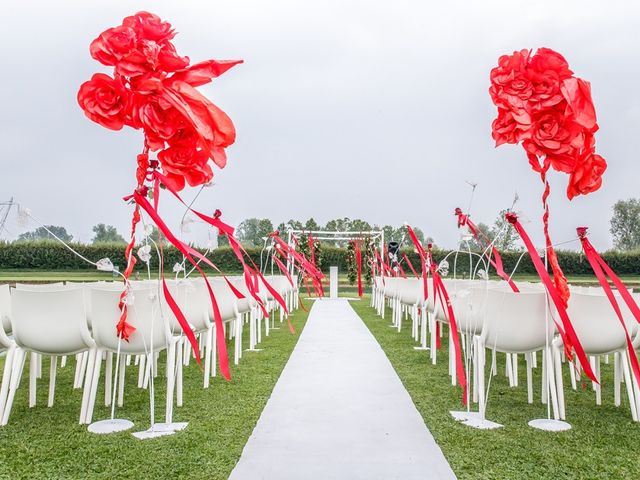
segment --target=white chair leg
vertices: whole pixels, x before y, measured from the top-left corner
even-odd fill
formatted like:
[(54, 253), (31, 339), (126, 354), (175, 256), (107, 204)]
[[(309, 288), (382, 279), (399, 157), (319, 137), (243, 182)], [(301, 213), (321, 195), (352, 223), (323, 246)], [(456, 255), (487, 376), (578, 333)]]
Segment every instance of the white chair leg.
[(29, 377), (29, 407), (31, 408), (36, 405), (36, 395), (38, 372), (38, 355), (34, 352), (30, 352)]
[(15, 353), (17, 347), (15, 345), (11, 345), (7, 351), (6, 354), (4, 363), (3, 374), (0, 386), (0, 421), (1, 421), (3, 412), (6, 405), (9, 389), (11, 381), (11, 373), (13, 368), (14, 360), (16, 356)]
[(64, 368), (66, 367), (67, 359), (67, 355), (63, 355), (61, 359), (60, 368)]
[(620, 356), (620, 352), (615, 352), (614, 355), (614, 406), (619, 407), (621, 403), (621, 375)]
[(15, 393), (19, 385), (24, 367), (26, 357), (26, 353), (23, 349), (17, 348), (14, 355), (12, 372), (11, 373), (11, 378), (9, 390), (4, 410), (2, 413), (2, 420), (0, 423), (1, 426), (7, 425), (11, 411), (14, 398), (15, 398)]
[(492, 349), (492, 355), (491, 374), (494, 376), (498, 375), (497, 374), (497, 357), (496, 350), (494, 349)]
[[(595, 367), (596, 367), (594, 372), (598, 381), (601, 382), (600, 368), (601, 362), (600, 356), (599, 356), (595, 358)], [(602, 403), (601, 392), (601, 384), (596, 382), (595, 386), (596, 398), (596, 405), (601, 405)]]
[[(94, 409), (97, 392), (97, 388), (99, 383), (102, 359), (102, 351), (97, 351), (95, 357), (94, 367), (91, 380), (89, 392), (89, 400), (86, 409), (84, 421), (87, 425), (88, 424), (92, 423)], [(107, 355), (107, 359), (110, 357)]]
[(518, 387), (518, 355), (519, 354), (516, 353), (512, 354), (512, 371), (514, 387)]
[(42, 377), (42, 364), (43, 356), (40, 354), (36, 354), (36, 364), (37, 368), (36, 373), (38, 379), (41, 379)]
[(97, 355), (98, 352), (96, 348), (88, 351), (87, 361), (85, 374), (85, 378), (83, 384), (83, 391), (80, 415), (79, 424), (86, 424), (86, 415), (90, 397), (92, 378), (93, 373)]
[(124, 401), (125, 374), (126, 364), (126, 360), (124, 355), (121, 355), (118, 369), (119, 368), (117, 384), (118, 391), (117, 406), (122, 408)]
[(204, 373), (203, 388), (208, 388), (210, 383), (211, 371), (211, 351), (212, 347), (211, 343), (212, 339), (212, 331), (214, 327), (207, 329), (204, 335), (205, 340), (204, 359)]
[[(211, 333), (212, 337), (211, 346), (211, 377), (217, 376), (217, 334), (218, 336), (217, 328), (213, 325)], [(266, 320), (267, 325), (269, 320)]]
[(485, 383), (485, 359), (486, 355), (485, 346), (479, 337), (475, 337), (477, 342), (478, 374), (478, 405), (480, 417), (483, 419), (485, 418), (486, 408)]
[(556, 391), (558, 399), (559, 416), (561, 420), (565, 420), (566, 416), (565, 407), (564, 388), (562, 370), (561, 353), (559, 349), (553, 346), (552, 347), (552, 352), (554, 361), (555, 371)]
[[(105, 378), (104, 382), (105, 386), (105, 392), (104, 403), (107, 407), (111, 405), (112, 393), (113, 362), (114, 356), (113, 352), (106, 352), (105, 367)], [(139, 360), (143, 361), (144, 357)]]
[(533, 360), (533, 356), (535, 352), (530, 353), (525, 355), (526, 366), (527, 384), (527, 395), (528, 403), (531, 404), (533, 403), (533, 381), (532, 376)]
[(47, 406), (52, 407), (54, 403), (55, 389), (56, 376), (57, 364), (57, 356), (52, 356), (50, 360), (50, 370), (49, 389), (48, 402)]
[(558, 402), (558, 398), (556, 385), (554, 367), (554, 363), (553, 358), (551, 352), (551, 347), (544, 349), (547, 357), (546, 367), (547, 365), (547, 376), (548, 382), (549, 394), (552, 404), (553, 416), (555, 420), (560, 420), (560, 414)]
[(183, 350), (187, 350), (189, 348), (186, 344), (186, 338), (182, 337), (179, 341), (177, 346), (178, 350), (176, 356), (178, 360), (176, 363), (176, 403), (177, 407), (183, 407), (183, 362), (180, 361), (181, 355), (183, 354)]
[(166, 411), (165, 420), (168, 424), (172, 422), (172, 415), (174, 390), (175, 368), (176, 342), (170, 341), (169, 347), (167, 351), (167, 362), (166, 366), (167, 372), (166, 403)]
[(623, 374), (629, 402), (633, 421), (637, 422), (639, 418), (637, 410), (636, 400), (632, 383), (627, 353), (625, 352), (620, 355), (620, 359), (622, 364)]

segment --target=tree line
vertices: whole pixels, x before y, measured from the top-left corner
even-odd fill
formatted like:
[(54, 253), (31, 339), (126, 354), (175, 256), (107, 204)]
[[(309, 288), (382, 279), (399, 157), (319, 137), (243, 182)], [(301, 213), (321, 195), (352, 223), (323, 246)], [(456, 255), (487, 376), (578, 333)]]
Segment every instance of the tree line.
[[(343, 217), (330, 220), (324, 224), (319, 224), (313, 217), (303, 221), (291, 219), (287, 222), (282, 222), (276, 226), (267, 218), (248, 218), (241, 222), (236, 231), (236, 237), (246, 246), (261, 247), (270, 233), (277, 229), (283, 234), (290, 228), (297, 230), (314, 231), (324, 230), (356, 232), (378, 230), (383, 230), (386, 241), (400, 241), (405, 238), (406, 228), (402, 225), (398, 226), (373, 224), (361, 219), (353, 219)], [(640, 250), (640, 199), (632, 198), (625, 200), (620, 200), (614, 204), (610, 225), (610, 230), (615, 250), (630, 251)], [(477, 226), (482, 235), (495, 243), (498, 250), (519, 250), (518, 237), (512, 226), (505, 222), (503, 210), (491, 226), (481, 222)], [(20, 234), (16, 241), (28, 241), (54, 239), (51, 233), (66, 242), (71, 242), (74, 238), (63, 226), (48, 225)], [(98, 222), (92, 229), (94, 235), (90, 244), (127, 243), (114, 226)], [(414, 228), (418, 239), (423, 243), (435, 243), (431, 237), (426, 237), (421, 229)], [(339, 247), (345, 247), (348, 242), (342, 241), (324, 242)], [(222, 236), (218, 238), (218, 245), (228, 245), (226, 238)], [(481, 249), (475, 239), (470, 241), (472, 248)]]

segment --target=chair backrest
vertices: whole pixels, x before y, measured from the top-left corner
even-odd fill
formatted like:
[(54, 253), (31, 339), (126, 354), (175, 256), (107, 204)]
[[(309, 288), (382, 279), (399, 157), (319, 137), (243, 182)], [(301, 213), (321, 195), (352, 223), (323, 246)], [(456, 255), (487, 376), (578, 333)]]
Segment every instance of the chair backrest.
[(11, 303), (10, 288), (8, 284), (2, 284), (0, 287), (0, 319), (2, 328), (6, 334), (11, 333), (12, 329), (10, 318), (11, 316)]
[(553, 340), (554, 324), (551, 316), (545, 318), (546, 310), (546, 296), (544, 292), (529, 291), (517, 293), (511, 291), (499, 289), (488, 289), (486, 293), (485, 314), (482, 332), (483, 341), (487, 347), (506, 352), (523, 353), (540, 350)]
[(421, 302), (424, 298), (424, 290), (422, 280), (423, 279), (411, 278), (404, 279), (397, 279), (397, 292), (401, 303), (408, 305), (415, 305)]
[(395, 298), (397, 294), (399, 277), (384, 277), (384, 296), (387, 298)]
[(244, 277), (235, 277), (230, 280), (234, 287), (244, 295), (245, 299), (237, 299), (237, 305), (238, 311), (242, 314), (249, 312), (251, 309), (257, 305), (257, 301), (253, 297), (250, 292), (246, 284)]
[[(236, 318), (237, 302), (237, 297), (227, 284), (223, 278), (215, 277), (208, 277), (210, 283), (223, 321), (229, 321)], [(214, 321), (213, 306), (209, 298), (207, 304), (208, 314), (211, 321)]]
[(471, 288), (458, 290), (451, 298), (452, 305), (456, 319), (458, 330), (463, 333), (480, 334), (483, 326), (485, 315), (485, 308), (488, 288), (478, 285), (474, 285)]
[[(608, 298), (604, 295), (585, 293), (573, 293), (569, 299), (567, 311), (581, 344), (587, 354), (603, 354), (622, 349), (626, 346), (626, 338), (621, 324)], [(621, 298), (617, 293), (616, 298), (623, 314), (623, 319), (632, 339), (637, 331), (637, 323)]]
[(15, 288), (22, 290), (40, 291), (57, 290), (61, 290), (65, 288), (64, 282), (53, 282), (51, 283), (34, 284), (24, 283), (16, 283)]
[(14, 289), (11, 293), (11, 315), (14, 339), (19, 346), (25, 349), (51, 355), (71, 354), (86, 350), (94, 345), (86, 320), (83, 292), (80, 288), (68, 288), (63, 290), (32, 290)]
[(0, 351), (8, 348), (14, 343), (7, 335), (11, 334), (12, 328), (10, 319), (11, 315), (11, 307), (10, 288), (8, 284), (0, 285)]
[[(196, 332), (201, 332), (207, 330), (211, 324), (208, 313), (208, 306), (210, 299), (204, 283), (199, 281), (187, 280), (182, 280), (178, 281), (167, 282), (168, 289), (188, 322)], [(180, 333), (182, 329), (165, 299), (163, 303), (163, 312), (168, 316), (171, 330), (175, 334)]]
[(168, 314), (163, 320), (157, 288), (133, 288), (128, 295), (133, 295), (133, 302), (128, 307), (127, 322), (136, 329), (130, 336), (128, 341), (120, 341), (117, 335), (116, 327), (122, 314), (119, 306), (121, 289), (106, 288), (106, 289), (96, 287), (91, 290), (93, 312), (92, 317), (92, 332), (97, 346), (116, 352), (120, 343), (120, 352), (128, 354), (141, 354), (148, 353), (152, 347), (155, 352), (167, 347), (169, 339)]

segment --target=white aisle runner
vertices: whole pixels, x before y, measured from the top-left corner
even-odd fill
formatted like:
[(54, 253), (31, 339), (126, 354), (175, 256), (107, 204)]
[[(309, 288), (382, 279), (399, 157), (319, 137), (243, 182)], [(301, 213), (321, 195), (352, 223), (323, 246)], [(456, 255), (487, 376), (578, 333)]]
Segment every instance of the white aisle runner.
[(271, 395), (230, 479), (237, 480), (265, 479), (269, 480), (398, 479), (451, 479), (455, 476), (382, 349), (347, 300), (316, 300), (305, 328)]

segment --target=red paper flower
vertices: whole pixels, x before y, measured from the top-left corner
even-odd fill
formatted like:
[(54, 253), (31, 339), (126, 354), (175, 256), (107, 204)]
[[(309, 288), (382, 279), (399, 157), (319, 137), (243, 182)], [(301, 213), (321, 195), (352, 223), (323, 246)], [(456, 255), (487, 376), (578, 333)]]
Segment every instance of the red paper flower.
[(211, 181), (213, 177), (213, 173), (208, 163), (208, 155), (206, 151), (200, 150), (190, 146), (172, 146), (158, 153), (158, 159), (161, 161), (163, 170), (168, 178), (173, 182), (173, 187), (177, 190), (181, 190), (185, 185), (185, 180), (191, 186), (196, 186), (205, 184)]
[(90, 80), (82, 84), (79, 90), (77, 97), (78, 102), (88, 118), (105, 127), (114, 130), (120, 130), (128, 121), (129, 93), (121, 82), (105, 74), (99, 73), (95, 73)]
[(229, 117), (195, 88), (207, 83), (242, 61), (221, 61), (209, 60), (189, 66), (189, 58), (180, 56), (171, 41), (176, 36), (171, 24), (148, 12), (140, 12), (124, 19), (121, 25), (105, 30), (90, 45), (91, 56), (105, 65), (114, 67), (115, 79), (103, 74), (97, 74), (82, 86), (78, 95), (79, 103), (89, 118), (108, 128), (118, 130), (125, 124), (144, 131), (146, 149), (159, 152), (160, 166), (180, 189), (187, 183), (193, 186), (209, 182), (214, 174), (207, 163), (210, 158), (221, 168), (226, 164), (225, 148), (235, 142), (235, 129)]
[(586, 151), (578, 160), (575, 167), (571, 173), (567, 190), (567, 195), (569, 199), (573, 199), (576, 195), (586, 195), (599, 189), (602, 183), (602, 175), (607, 167), (606, 161), (600, 155), (596, 154), (592, 151)]
[(544, 173), (549, 167), (572, 175), (567, 193), (570, 198), (578, 194), (586, 194), (599, 188), (606, 163), (602, 157), (595, 155), (593, 134), (598, 128), (589, 83), (574, 76), (563, 56), (552, 50), (542, 47), (533, 56), (529, 50), (516, 51), (511, 55), (500, 56), (498, 66), (491, 70), (490, 76), (491, 84), (489, 92), (494, 103), (498, 108), (498, 115), (492, 124), (492, 136), (498, 146), (506, 143), (515, 144), (521, 142), (527, 153), (532, 169)]

